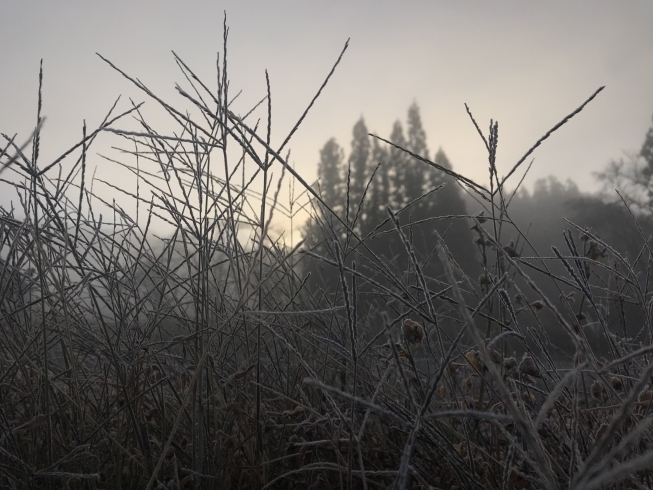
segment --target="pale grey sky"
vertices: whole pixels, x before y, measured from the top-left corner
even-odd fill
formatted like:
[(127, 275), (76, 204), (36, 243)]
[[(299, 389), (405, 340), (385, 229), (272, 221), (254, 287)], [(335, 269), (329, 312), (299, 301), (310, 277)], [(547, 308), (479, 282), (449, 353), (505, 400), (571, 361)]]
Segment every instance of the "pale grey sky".
[[(296, 1), (62, 0), (2, 0), (0, 107), (0, 132), (28, 136), (35, 123), (38, 64), (44, 58), (44, 114), (48, 117), (42, 140), (44, 158), (56, 156), (80, 138), (82, 119), (96, 126), (119, 93), (155, 105), (95, 55), (99, 52), (168, 100), (187, 107), (174, 90), (174, 82), (184, 82), (169, 52), (174, 49), (208, 84), (214, 80), (215, 54), (221, 47), (223, 13), (226, 9), (229, 27), (229, 64), (232, 92), (243, 89), (238, 110), (243, 111), (265, 94), (265, 69), (269, 70), (273, 97), (273, 138), (278, 145), (316, 91), (348, 38), (351, 44), (332, 81), (290, 144), (297, 169), (308, 181), (315, 179), (319, 148), (333, 135), (348, 149), (353, 125), (362, 114), (370, 130), (387, 138), (394, 120), (404, 117), (411, 102), (418, 102), (432, 152), (442, 146), (457, 171), (483, 183), (487, 182), (487, 162), (483, 146), (463, 109), (467, 102), (484, 131), (491, 117), (499, 121), (499, 174), (504, 173), (543, 134), (603, 84), (607, 87), (592, 104), (534, 153), (535, 161), (529, 182), (549, 174), (575, 180), (583, 190), (597, 188), (591, 175), (625, 150), (639, 150), (653, 113), (653, 2), (584, 0), (566, 1), (469, 0), (447, 1)], [(106, 172), (110, 165), (94, 157), (89, 163)], [(119, 181), (125, 176), (113, 171), (107, 175)]]

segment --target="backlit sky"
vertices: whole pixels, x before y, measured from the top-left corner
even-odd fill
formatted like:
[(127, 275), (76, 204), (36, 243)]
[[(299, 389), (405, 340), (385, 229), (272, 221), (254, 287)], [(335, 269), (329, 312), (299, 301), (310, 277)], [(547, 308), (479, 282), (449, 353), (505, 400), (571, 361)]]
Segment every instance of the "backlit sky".
[[(550, 174), (575, 180), (584, 191), (598, 188), (591, 175), (624, 151), (639, 150), (653, 113), (653, 1), (608, 1), (594, 0), (556, 1), (333, 1), (176, 1), (2, 0), (0, 103), (0, 132), (27, 137), (35, 123), (38, 64), (44, 58), (44, 113), (47, 117), (42, 143), (45, 160), (57, 156), (80, 138), (82, 120), (95, 127), (118, 95), (153, 104), (94, 54), (98, 52), (179, 107), (186, 107), (174, 90), (174, 83), (184, 81), (171, 56), (172, 49), (209, 84), (214, 80), (215, 53), (221, 49), (223, 13), (226, 9), (230, 32), (228, 50), (232, 94), (241, 88), (240, 112), (265, 95), (265, 68), (270, 74), (273, 103), (273, 139), (278, 146), (319, 87), (349, 37), (350, 46), (332, 80), (290, 145), (297, 170), (309, 181), (315, 180), (319, 148), (333, 135), (348, 149), (353, 125), (363, 115), (370, 131), (388, 137), (394, 119), (404, 119), (410, 103), (418, 102), (432, 152), (442, 146), (457, 171), (486, 184), (487, 161), (482, 144), (464, 110), (466, 102), (485, 131), (491, 117), (499, 121), (498, 173), (505, 173), (536, 140), (602, 85), (607, 88), (582, 112), (534, 153), (535, 163), (527, 183)], [(94, 157), (90, 163), (106, 173), (108, 164)], [(119, 172), (111, 171), (114, 181), (127, 178)]]

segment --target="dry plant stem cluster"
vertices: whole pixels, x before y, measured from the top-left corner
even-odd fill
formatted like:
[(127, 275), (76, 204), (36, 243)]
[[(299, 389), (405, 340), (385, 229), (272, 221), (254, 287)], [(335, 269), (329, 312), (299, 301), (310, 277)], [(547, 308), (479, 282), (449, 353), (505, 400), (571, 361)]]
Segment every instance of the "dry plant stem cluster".
[[(466, 108), (488, 152), (489, 184), (484, 186), (416, 154), (415, 159), (437, 168), (481, 202), (483, 214), (446, 218), (467, 220), (475, 233), (482, 271), (478, 279), (468, 277), (455, 262), (444, 237), (436, 235), (432, 256), (420, 257), (412, 243), (412, 228), (428, 225), (430, 219), (410, 222), (410, 209), (439, 190), (439, 186), (398, 210), (388, 209), (388, 218), (364, 237), (355, 232), (366, 194), (342, 215), (325, 204), (317, 185), (309, 185), (289, 163), (288, 144), (332, 75), (347, 46), (295, 126), (277, 147), (272, 140), (272, 85), (266, 71), (262, 102), (241, 112), (229, 87), (225, 24), (224, 50), (217, 63), (216, 86), (210, 89), (178, 55), (173, 56), (188, 86), (176, 88), (189, 109), (176, 108), (106, 59), (107, 63), (158, 105), (176, 128), (163, 134), (149, 123), (141, 103), (115, 115), (118, 100), (98, 127), (91, 131), (83, 124), (81, 141), (50, 163), (41, 162), (43, 69), (40, 73), (36, 130), (20, 147), (13, 135), (0, 150), (1, 185), (15, 192), (20, 206), (0, 210), (0, 486), (10, 488), (406, 488), (524, 489), (651, 488), (652, 327), (648, 283), (651, 249), (642, 233), (642, 253), (632, 263), (590, 231), (577, 228), (582, 245), (567, 231), (568, 256), (554, 247), (552, 257), (542, 256), (510, 218), (507, 182), (545, 139), (585, 108), (601, 89), (543, 136), (502, 178), (497, 169), (498, 123), (492, 121), (486, 136)], [(119, 157), (101, 157), (135, 177), (135, 190), (89, 175), (90, 148), (101, 133), (120, 139)], [(272, 232), (276, 216), (292, 220), (308, 208), (321, 229), (326, 255)], [(609, 319), (614, 298), (640, 309), (644, 324), (633, 339), (620, 334)], [(375, 253), (373, 242), (395, 232), (400, 239), (404, 262)], [(563, 329), (574, 348), (568, 363), (548, 336), (552, 326)], [(589, 339), (590, 319), (608, 347), (605, 360)], [(333, 280), (324, 284), (307, 275), (308, 264), (318, 264)], [(440, 277), (428, 277), (424, 264), (437, 258), (443, 266)], [(543, 280), (553, 284), (560, 295), (560, 305), (544, 294)], [(160, 239), (151, 231), (155, 223), (166, 223), (170, 233)], [(286, 178), (292, 191), (287, 205), (280, 191)], [(124, 199), (106, 201), (105, 189), (122, 193)], [(135, 218), (120, 204), (134, 202)], [(114, 126), (129, 122), (138, 126), (126, 130)]]

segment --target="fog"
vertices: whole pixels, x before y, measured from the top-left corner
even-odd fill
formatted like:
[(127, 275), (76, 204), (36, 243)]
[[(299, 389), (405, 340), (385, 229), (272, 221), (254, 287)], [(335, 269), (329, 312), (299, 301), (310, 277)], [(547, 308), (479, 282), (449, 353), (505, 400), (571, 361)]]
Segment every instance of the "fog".
[[(118, 96), (123, 95), (118, 109), (127, 110), (130, 97), (155, 113), (155, 104), (95, 55), (100, 53), (165, 99), (187, 108), (174, 89), (174, 82), (185, 82), (172, 57), (172, 49), (209, 84), (215, 80), (216, 53), (222, 49), (224, 12), (229, 26), (228, 57), (231, 94), (243, 89), (235, 109), (243, 114), (266, 94), (265, 69), (269, 74), (272, 92), (273, 146), (280, 144), (313, 97), (348, 39), (351, 43), (333, 78), (290, 143), (292, 164), (309, 183), (315, 179), (319, 148), (332, 136), (348, 149), (353, 124), (363, 115), (370, 131), (387, 138), (395, 119), (404, 119), (409, 104), (418, 103), (432, 152), (442, 146), (456, 171), (481, 182), (487, 182), (487, 159), (483, 145), (465, 111), (466, 102), (484, 130), (491, 118), (499, 121), (498, 169), (505, 174), (535, 141), (604, 84), (607, 88), (582, 112), (534, 153), (535, 163), (525, 184), (531, 188), (536, 179), (554, 174), (559, 180), (573, 179), (582, 191), (598, 189), (592, 174), (627, 150), (639, 150), (653, 113), (653, 29), (653, 3), (646, 1), (622, 3), (597, 1), (557, 2), (472, 1), (456, 2), (325, 2), (244, 2), (226, 1), (88, 2), (68, 0), (54, 1), (3, 1), (3, 17), (8, 20), (1, 31), (3, 76), (0, 83), (0, 131), (23, 142), (35, 126), (39, 61), (44, 59), (43, 113), (46, 117), (41, 144), (42, 166), (80, 140), (83, 120), (95, 128)], [(95, 155), (116, 144), (116, 136), (102, 134), (87, 162), (96, 175), (120, 185), (130, 177)]]

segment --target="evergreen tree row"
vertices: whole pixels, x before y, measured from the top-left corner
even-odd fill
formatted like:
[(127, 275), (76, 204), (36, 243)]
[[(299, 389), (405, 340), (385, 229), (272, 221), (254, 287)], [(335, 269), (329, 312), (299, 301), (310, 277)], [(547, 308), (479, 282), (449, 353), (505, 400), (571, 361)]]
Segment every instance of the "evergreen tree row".
[[(409, 262), (405, 247), (391, 222), (386, 222), (389, 216), (387, 208), (398, 214), (399, 220), (427, 274), (438, 275), (442, 270), (434, 250), (437, 243), (436, 232), (441, 235), (456, 258), (468, 270), (475, 267), (476, 257), (468, 222), (463, 217), (467, 212), (461, 189), (454, 179), (441, 170), (418, 160), (409, 154), (370, 136), (363, 117), (353, 127), (351, 146), (349, 156), (334, 138), (329, 139), (320, 152), (316, 190), (331, 211), (319, 206), (305, 228), (305, 234), (316, 253), (326, 257), (333, 255), (332, 240), (346, 241), (346, 231), (333, 214), (338, 216), (365, 241), (372, 251), (390, 261), (403, 273), (407, 270)], [(388, 138), (395, 145), (448, 169), (452, 167), (442, 148), (431, 157), (418, 106), (414, 103), (408, 110), (406, 127), (397, 119)], [(357, 245), (350, 240), (349, 246)]]

